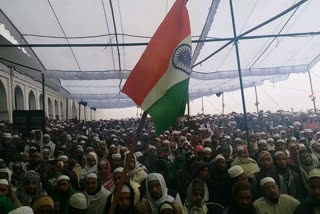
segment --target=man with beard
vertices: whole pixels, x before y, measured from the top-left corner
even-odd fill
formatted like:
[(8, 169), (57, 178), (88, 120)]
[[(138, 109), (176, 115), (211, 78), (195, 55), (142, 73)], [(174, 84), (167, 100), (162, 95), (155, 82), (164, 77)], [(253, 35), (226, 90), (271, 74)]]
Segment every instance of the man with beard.
[[(130, 184), (126, 183), (124, 183), (124, 185), (122, 187), (118, 202), (116, 206), (116, 208), (115, 213), (120, 214), (132, 214), (134, 210), (134, 191)], [(109, 213), (109, 210), (111, 207), (113, 197), (109, 197), (109, 199), (107, 203), (107, 208), (105, 214)], [(113, 194), (117, 191), (115, 190)]]
[(288, 164), (287, 154), (285, 152), (281, 151), (277, 151), (274, 155), (274, 162), (276, 169), (277, 173), (279, 174), (282, 186), (283, 191), (282, 192), (291, 196), (299, 200), (300, 201), (304, 200), (306, 194), (304, 188), (303, 188), (301, 180), (298, 173), (294, 170), (291, 169)]
[(309, 174), (308, 184), (309, 186), (309, 195), (306, 200), (301, 203), (297, 208), (295, 212), (295, 214), (302, 214), (306, 213), (311, 214), (315, 214), (320, 213), (320, 169), (313, 169)]
[(226, 208), (223, 212), (223, 214), (257, 214), (256, 210), (253, 206), (252, 202), (251, 185), (246, 182), (241, 181), (234, 183), (232, 189), (232, 203), (230, 207)]
[(265, 178), (261, 180), (260, 185), (263, 190), (263, 194), (264, 196), (260, 198), (253, 203), (254, 206), (260, 214), (268, 214), (272, 213), (281, 214), (293, 214), (295, 210), (300, 203), (299, 201), (290, 196), (284, 194), (280, 194), (278, 185), (277, 185), (275, 180), (271, 177), (265, 177)]

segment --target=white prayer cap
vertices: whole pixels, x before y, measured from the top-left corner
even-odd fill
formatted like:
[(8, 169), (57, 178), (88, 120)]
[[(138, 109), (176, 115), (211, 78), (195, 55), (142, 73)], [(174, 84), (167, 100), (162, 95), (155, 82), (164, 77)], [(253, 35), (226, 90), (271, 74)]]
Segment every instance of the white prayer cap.
[[(142, 157), (144, 155), (139, 151), (137, 152), (135, 152), (135, 155), (138, 159), (138, 157)], [(125, 152), (125, 153), (129, 154), (129, 151)]]
[(98, 179), (97, 174), (93, 173), (89, 173), (86, 177), (86, 180), (90, 178), (96, 178), (97, 180), (97, 177)]
[(258, 141), (258, 145), (263, 144), (267, 145), (267, 141), (265, 139), (261, 139)]
[(65, 155), (61, 155), (59, 156), (58, 156), (57, 160), (62, 161), (60, 160), (67, 159), (68, 161), (68, 157)]
[(282, 139), (278, 139), (280, 140), (277, 140), (277, 144), (280, 143), (286, 144), (285, 143)]
[(315, 178), (320, 178), (320, 169), (316, 168), (312, 170), (309, 172), (309, 174), (308, 179)]
[(214, 162), (215, 162), (220, 159), (221, 159), (225, 160), (224, 156), (223, 156), (220, 154), (216, 156), (214, 160)]
[(245, 150), (243, 146), (238, 146), (236, 149), (236, 151), (245, 151)]
[(208, 152), (212, 153), (212, 149), (209, 147), (205, 147), (203, 151), (204, 152)]
[(70, 181), (70, 178), (69, 177), (65, 175), (62, 175), (57, 178), (57, 182), (59, 182), (61, 180), (66, 180)]
[(241, 141), (242, 143), (242, 139), (237, 137), (237, 139), (236, 137), (234, 141)]
[(232, 179), (236, 178), (237, 177), (243, 173), (244, 173), (243, 168), (242, 170), (241, 166), (237, 165), (232, 167), (228, 170), (229, 177)]
[(280, 135), (279, 134), (275, 134), (274, 133), (273, 138), (280, 138)]
[(8, 213), (9, 214), (34, 214), (34, 213), (31, 207), (27, 206), (24, 206), (17, 208)]
[(8, 180), (4, 179), (0, 179), (0, 184), (3, 184), (8, 186), (9, 184)]
[(115, 145), (113, 144), (111, 145), (110, 145), (109, 149), (115, 147)]
[(278, 151), (274, 153), (274, 157), (278, 156), (278, 155), (282, 154), (286, 155), (286, 153), (282, 151)]
[(211, 139), (210, 138), (206, 138), (202, 141), (204, 142), (208, 141), (211, 142)]
[(224, 138), (230, 140), (232, 138), (228, 135), (225, 135)]
[(268, 137), (267, 142), (271, 142), (274, 143), (274, 139), (273, 138), (269, 138)]
[(50, 135), (49, 134), (45, 134), (44, 133), (43, 138), (50, 138)]
[(149, 145), (148, 150), (151, 149), (156, 149), (156, 147), (151, 145)]
[(291, 137), (291, 141), (296, 141), (297, 140), (296, 137)]
[(117, 153), (116, 154), (112, 154), (111, 160), (112, 159), (120, 158), (121, 160), (121, 154)]
[(124, 168), (123, 167), (119, 167), (115, 169), (114, 168), (113, 174), (119, 172), (123, 172)]
[(127, 186), (129, 185), (124, 184), (121, 190), (121, 192), (127, 193), (131, 193), (131, 191), (129, 187)]
[(299, 145), (300, 150), (302, 150), (306, 149), (306, 146), (302, 143), (297, 144)]
[(15, 139), (19, 139), (20, 138), (18, 134), (16, 134), (12, 136), (14, 140)]
[(130, 152), (131, 151), (126, 151), (122, 154), (125, 156), (127, 156)]
[(301, 123), (298, 121), (296, 121), (296, 123), (295, 121), (293, 125), (296, 126), (301, 126)]
[(168, 203), (164, 203), (160, 206), (159, 211), (160, 209), (160, 213), (165, 210), (174, 210), (174, 208), (172, 207), (173, 206)]
[(11, 133), (3, 133), (2, 137), (5, 138), (10, 138), (11, 140), (12, 136)]
[(163, 144), (170, 144), (170, 141), (169, 140), (165, 140), (164, 139)]
[(88, 202), (86, 196), (82, 193), (77, 193), (73, 194), (70, 198), (69, 203), (69, 205), (72, 207), (77, 209), (84, 210), (88, 208)]
[(263, 187), (264, 185), (265, 184), (269, 182), (271, 182), (276, 183), (274, 179), (275, 178), (270, 177), (266, 177), (262, 179), (260, 183), (260, 186)]
[(304, 129), (304, 132), (307, 133), (312, 133), (312, 130), (310, 129)]

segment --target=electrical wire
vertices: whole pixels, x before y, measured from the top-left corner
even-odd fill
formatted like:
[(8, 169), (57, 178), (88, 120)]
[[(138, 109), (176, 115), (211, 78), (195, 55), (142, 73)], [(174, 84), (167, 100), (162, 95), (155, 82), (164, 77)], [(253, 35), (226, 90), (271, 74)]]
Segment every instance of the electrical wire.
[[(111, 10), (112, 15), (113, 23), (115, 34), (116, 42), (117, 46), (118, 58), (119, 68), (121, 74), (121, 65), (120, 50), (118, 44), (119, 44), (118, 39), (116, 24), (115, 19), (113, 7), (112, 0), (109, 0), (109, 2)], [(119, 88), (119, 95), (121, 91), (122, 78), (120, 79)]]
[[(122, 17), (121, 13), (120, 4), (119, 0), (117, 1), (118, 3), (119, 16), (120, 18), (120, 23), (122, 34), (123, 43), (125, 43), (125, 40), (123, 26)], [(126, 47), (122, 46), (123, 50), (123, 67), (125, 70), (125, 63), (126, 59), (125, 54), (125, 48)]]
[[(267, 46), (255, 60), (251, 65), (249, 68), (251, 69), (260, 59), (270, 47), (276, 39), (276, 37), (274, 37)], [(280, 34), (287, 25), (296, 12), (299, 8), (298, 6), (290, 16), (283, 26), (282, 27), (278, 33), (278, 35)]]
[[(62, 26), (62, 25), (59, 20), (50, 1), (51, 0), (48, 0), (49, 5), (59, 25), (62, 32), (63, 33), (66, 40), (68, 44), (69, 45), (70, 45), (69, 40), (68, 40), (65, 32)], [(81, 71), (81, 69), (77, 59), (74, 52), (72, 47), (69, 47), (71, 51), (76, 63), (78, 67), (79, 71)]]
[[(103, 10), (105, 18), (106, 26), (107, 26), (107, 30), (109, 34), (108, 35), (112, 35), (110, 33), (110, 28), (108, 22), (107, 14), (106, 13), (106, 9), (104, 4), (104, 0), (100, 0), (102, 1)], [(111, 51), (112, 57), (113, 66), (114, 70), (116, 69), (115, 66), (115, 61), (114, 56), (113, 47), (111, 47)], [(111, 36), (110, 36), (109, 43), (113, 42), (112, 41), (112, 40)]]

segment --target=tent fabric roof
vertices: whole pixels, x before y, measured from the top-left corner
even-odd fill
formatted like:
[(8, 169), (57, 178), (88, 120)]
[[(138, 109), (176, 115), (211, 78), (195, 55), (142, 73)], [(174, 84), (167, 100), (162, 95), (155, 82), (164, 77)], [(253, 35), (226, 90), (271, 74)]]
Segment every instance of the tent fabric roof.
[[(109, 0), (71, 0), (67, 1), (59, 0), (31, 0), (27, 1), (11, 0), (2, 0), (0, 4), (0, 22), (18, 44), (79, 44), (116, 43), (115, 26), (117, 30), (118, 43), (143, 43), (148, 42), (175, 0), (140, 0), (138, 6), (136, 1), (129, 1), (111, 0), (114, 13), (114, 24)], [(17, 48), (4, 48), (0, 53), (0, 57), (34, 68), (45, 73), (47, 84), (72, 99), (87, 101), (89, 107), (104, 108), (119, 108), (135, 106), (135, 103), (120, 91), (124, 84), (126, 79), (144, 51), (145, 46), (109, 47), (42, 47), (24, 48), (27, 55)], [(244, 88), (260, 85), (265, 81), (276, 82), (286, 80), (291, 73), (302, 73), (307, 71), (317, 64), (320, 58), (320, 36), (313, 35), (309, 36), (248, 39), (239, 41), (239, 46)], [(217, 93), (237, 90), (240, 88), (238, 74), (235, 47), (231, 44), (209, 59), (194, 67), (190, 82), (189, 93), (191, 99), (207, 96)], [(205, 0), (199, 1), (189, 0), (187, 6), (189, 12), (193, 39), (224, 38), (233, 37), (233, 32), (229, 0)], [(317, 10), (320, 6), (320, 1), (314, 0), (308, 0), (300, 6), (272, 22), (247, 35), (248, 36), (310, 32), (320, 31), (320, 23), (316, 21), (320, 19), (320, 14)], [(285, 10), (298, 2), (298, 0), (242, 0), (233, 2), (237, 33), (241, 34)], [(193, 43), (193, 55), (192, 62), (196, 64), (224, 45), (227, 41), (214, 41), (216, 42)], [(41, 81), (41, 76), (39, 72), (14, 65), (19, 69)], [(0, 37), (0, 44), (8, 43), (8, 38)], [(11, 64), (7, 62), (0, 59), (2, 63)]]

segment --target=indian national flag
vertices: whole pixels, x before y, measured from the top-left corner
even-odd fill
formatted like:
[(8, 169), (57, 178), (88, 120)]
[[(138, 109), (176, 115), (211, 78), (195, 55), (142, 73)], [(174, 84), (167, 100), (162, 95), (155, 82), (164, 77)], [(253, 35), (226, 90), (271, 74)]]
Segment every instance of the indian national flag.
[(191, 72), (191, 35), (188, 11), (186, 7), (187, 0), (176, 0), (170, 11), (163, 21), (150, 41), (142, 56), (128, 78), (122, 90), (122, 92), (128, 95), (137, 105), (151, 116), (158, 134), (169, 128), (175, 122), (177, 118), (184, 115), (186, 104), (188, 97), (189, 76)]

